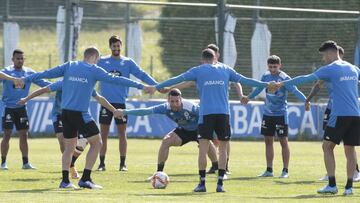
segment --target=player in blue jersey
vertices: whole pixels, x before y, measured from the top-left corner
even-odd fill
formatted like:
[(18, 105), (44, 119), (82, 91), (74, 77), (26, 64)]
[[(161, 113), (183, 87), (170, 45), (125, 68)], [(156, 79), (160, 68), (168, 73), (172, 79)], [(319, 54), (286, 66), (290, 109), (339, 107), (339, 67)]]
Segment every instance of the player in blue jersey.
[[(111, 55), (103, 57), (99, 60), (98, 65), (110, 73), (117, 76), (122, 76), (128, 78), (132, 75), (139, 79), (146, 84), (153, 85), (158, 84), (155, 80), (141, 69), (132, 59), (121, 55), (122, 41), (119, 36), (114, 35), (109, 38), (109, 47), (111, 51)], [(103, 81), (99, 83), (100, 89), (100, 94), (104, 96), (115, 108), (125, 109), (126, 107), (125, 103), (128, 95), (129, 87), (121, 86)], [(99, 115), (100, 130), (103, 144), (100, 153), (100, 163), (98, 167), (98, 171), (105, 171), (105, 157), (107, 149), (107, 140), (113, 116), (106, 108), (102, 107), (100, 110)], [(127, 148), (127, 136), (126, 134), (127, 118), (126, 116), (121, 119), (114, 118), (117, 129), (119, 138), (119, 144), (120, 162), (119, 171), (128, 171), (125, 163)]]
[[(187, 82), (183, 82), (174, 86), (172, 87), (181, 89), (188, 88), (196, 85), (194, 81), (185, 81)], [(218, 46), (214, 44), (208, 44), (207, 47), (215, 52), (215, 59), (218, 64), (219, 62), (220, 54)], [(240, 99), (241, 100), (243, 96), (243, 94), (242, 87), (240, 83), (233, 83), (233, 84)], [(215, 174), (218, 169), (218, 162), (214, 163), (213, 161), (212, 165), (207, 172), (209, 174)], [(231, 174), (230, 170), (229, 169), (229, 164), (230, 146), (230, 142), (227, 149), (227, 155), (226, 170), (226, 174)], [(214, 143), (217, 148), (218, 146), (219, 142), (216, 137), (216, 133), (213, 141), (212, 139), (212, 143)]]
[[(288, 121), (287, 100), (288, 92), (293, 93), (300, 101), (305, 102), (306, 98), (295, 86), (291, 86), (287, 87), (283, 87), (273, 92), (266, 89), (266, 97), (261, 129), (261, 133), (264, 137), (266, 153), (266, 159), (267, 167), (265, 171), (257, 177), (273, 177), (273, 170), (274, 148), (273, 144), (275, 134), (279, 137), (279, 141), (281, 145), (282, 151), (283, 169), (279, 178), (288, 178), (288, 169), (290, 156), (290, 152), (288, 144)], [(290, 79), (290, 77), (284, 72), (279, 69), (283, 66), (282, 65), (280, 57), (273, 55), (267, 58), (268, 71), (261, 77), (261, 81), (266, 82), (274, 81), (279, 82)], [(264, 88), (257, 88), (249, 94), (248, 97), (243, 97), (242, 103), (245, 104), (259, 94)]]
[[(330, 117), (332, 102), (332, 92), (331, 83), (323, 81), (324, 80), (320, 80), (316, 82), (312, 88), (308, 96), (305, 104), (307, 110), (311, 110), (310, 109), (308, 106), (308, 104), (311, 100), (320, 90), (324, 83), (326, 86), (328, 91), (329, 97), (329, 99), (324, 113), (323, 122), (323, 130), (325, 131), (328, 121)], [(354, 173), (353, 181), (355, 182), (359, 182), (360, 180), (360, 176), (358, 164), (356, 164), (356, 169)], [(344, 49), (340, 46), (338, 46), (339, 56), (341, 60), (343, 60), (344, 54)], [(326, 173), (326, 175), (319, 180), (323, 181), (328, 181), (328, 177)], [(356, 153), (355, 156), (357, 156)]]
[(79, 187), (94, 189), (101, 189), (102, 187), (94, 183), (91, 178), (91, 171), (99, 152), (102, 143), (98, 127), (88, 111), (90, 99), (93, 90), (97, 81), (105, 81), (115, 83), (119, 85), (135, 87), (139, 89), (143, 89), (146, 92), (154, 92), (156, 88), (146, 86), (126, 78), (111, 75), (103, 69), (96, 65), (99, 59), (100, 54), (97, 48), (93, 47), (89, 47), (84, 52), (84, 61), (71, 61), (58, 66), (49, 70), (26, 77), (24, 81), (30, 81), (42, 78), (54, 78), (63, 76), (62, 99), (61, 106), (62, 110), (63, 133), (65, 140), (65, 148), (62, 157), (62, 173), (63, 177), (59, 188), (72, 188), (76, 187), (69, 181), (69, 170), (71, 159), (77, 143), (77, 135), (80, 130), (84, 132), (90, 146), (86, 159), (85, 168), (82, 176), (78, 183)]
[[(3, 80), (3, 90), (2, 101), (4, 105), (4, 109), (2, 117), (2, 126), (4, 131), (4, 135), (1, 144), (1, 157), (2, 161), (1, 168), (4, 169), (8, 169), (6, 159), (9, 149), (9, 142), (12, 132), (15, 123), (16, 130), (19, 137), (19, 143), (21, 154), (22, 152), (23, 169), (36, 169), (29, 163), (28, 156), (28, 141), (27, 143), (29, 124), (28, 117), (26, 107), (25, 105), (18, 105), (17, 102), (23, 97), (28, 95), (31, 84), (31, 82), (27, 82), (20, 88), (16, 87), (12, 81), (7, 80)], [(25, 62), (24, 53), (22, 50), (17, 49), (13, 51), (13, 58), (12, 56), (13, 65), (10, 66), (3, 69), (2, 72), (8, 75), (18, 78), (25, 77), (35, 73), (35, 71), (29, 68), (24, 66), (24, 60)], [(32, 82), (41, 87), (51, 84), (46, 81), (42, 80), (36, 80)]]
[[(52, 115), (53, 125), (56, 136), (58, 139), (61, 153), (65, 152), (64, 151), (64, 147), (65, 143), (64, 144), (63, 127), (61, 117), (61, 113), (62, 111), (61, 106), (62, 84), (62, 80), (60, 80), (47, 86), (39, 89), (33, 92), (26, 97), (21, 99), (18, 103), (24, 105), (30, 100), (34, 98), (43, 94), (48, 93), (55, 91), (56, 92), (53, 106), (52, 111)], [(77, 143), (74, 154), (71, 161), (70, 168), (70, 174), (73, 179), (78, 179), (79, 175), (75, 167), (75, 163), (77, 159), (81, 154), (84, 150), (87, 144), (87, 140), (84, 136), (82, 132), (79, 132)], [(100, 95), (94, 90), (92, 96), (103, 106), (113, 113), (117, 110), (104, 98)]]
[[(163, 171), (165, 163), (168, 157), (169, 152), (169, 148), (173, 146), (182, 146), (191, 141), (195, 141), (198, 142), (197, 135), (198, 137), (198, 129), (199, 107), (198, 105), (190, 101), (182, 99), (181, 92), (179, 89), (174, 88), (169, 91), (168, 96), (168, 101), (162, 104), (146, 108), (132, 109), (127, 109), (123, 111), (123, 115), (134, 115), (141, 116), (153, 114), (163, 114), (175, 122), (178, 126), (171, 132), (164, 136), (158, 154), (157, 171)], [(212, 162), (217, 164), (218, 160), (217, 161), (216, 148), (212, 143), (209, 148), (208, 155)]]
[[(161, 83), (156, 86), (157, 90), (177, 84), (184, 81), (195, 81), (197, 86), (200, 99), (199, 120), (199, 137), (199, 154), (198, 163), (199, 167), (200, 183), (194, 190), (194, 192), (206, 192), (205, 181), (206, 171), (205, 171), (207, 162), (206, 157), (209, 148), (210, 142), (213, 138), (213, 133), (216, 133), (220, 142), (219, 147), (219, 160), (218, 181), (216, 191), (219, 192), (225, 192), (223, 185), (223, 179), (225, 172), (227, 156), (227, 146), (231, 136), (229, 118), (229, 114), (228, 87), (230, 82), (238, 82), (244, 85), (262, 87), (266, 87), (269, 83), (247, 78), (239, 74), (233, 69), (224, 64), (217, 63), (215, 57), (214, 51), (210, 49), (206, 49), (202, 51), (202, 60), (203, 64), (192, 68), (184, 73)], [(273, 82), (270, 85), (273, 89), (275, 85)]]
[(344, 145), (344, 149), (347, 161), (347, 181), (343, 195), (353, 195), (352, 186), (354, 173), (356, 166), (355, 146), (360, 145), (360, 113), (358, 97), (358, 84), (360, 72), (359, 68), (347, 62), (340, 59), (336, 42), (332, 41), (325, 41), (319, 49), (322, 59), (327, 65), (320, 68), (313, 73), (308, 75), (295, 77), (294, 79), (279, 83), (279, 88), (282, 84), (286, 86), (295, 85), (321, 80), (331, 83), (332, 91), (332, 107), (330, 117), (325, 130), (323, 143), (324, 159), (325, 164), (329, 178), (329, 183), (323, 188), (317, 191), (319, 193), (330, 193), (334, 194), (338, 192), (335, 177), (335, 166), (334, 149), (336, 145), (343, 141)]

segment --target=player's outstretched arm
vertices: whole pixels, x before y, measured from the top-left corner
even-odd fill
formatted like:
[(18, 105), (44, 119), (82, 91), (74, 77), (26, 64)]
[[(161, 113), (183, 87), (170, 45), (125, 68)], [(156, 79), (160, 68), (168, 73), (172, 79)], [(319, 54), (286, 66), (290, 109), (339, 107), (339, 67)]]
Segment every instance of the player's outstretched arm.
[(96, 80), (101, 81), (107, 82), (124, 86), (130, 87), (134, 87), (138, 89), (144, 89), (144, 85), (133, 80), (126, 78), (122, 76), (114, 76), (109, 74), (103, 69), (97, 66), (97, 68), (94, 68), (94, 75)]
[(250, 101), (248, 97), (247, 96), (243, 96), (240, 100), (241, 104), (245, 105), (246, 104)]
[(193, 86), (195, 86), (195, 82), (193, 81), (186, 81), (175, 85), (170, 88), (174, 88), (183, 89), (189, 88)]
[(158, 84), (156, 80), (148, 74), (140, 67), (136, 63), (135, 61), (131, 60), (132, 61), (131, 66), (133, 68), (130, 68), (130, 73), (143, 82), (149, 85), (154, 85)]
[(306, 102), (307, 101), (305, 96), (297, 87), (292, 85), (293, 86), (286, 86), (286, 89), (293, 94), (294, 94), (295, 97), (302, 102)]
[(7, 74), (1, 71), (0, 72), (0, 79), (3, 80), (8, 80), (13, 82), (14, 83), (16, 88), (23, 88), (24, 84), (24, 83), (23, 79), (14, 77)]
[(123, 110), (124, 115), (128, 115), (143, 116), (153, 114), (153, 108), (155, 107), (147, 107), (149, 108), (145, 108), (131, 109), (127, 109)]
[(163, 94), (168, 93), (171, 89), (175, 88), (180, 89), (185, 89), (195, 85), (195, 82), (193, 81), (185, 81), (170, 87), (166, 87), (158, 90), (159, 92)]
[(251, 92), (248, 96), (249, 101), (250, 100), (253, 99), (259, 94), (263, 91), (264, 88), (262, 87), (257, 87), (256, 89)]
[(155, 86), (152, 86), (144, 85), (143, 90), (144, 92), (150, 94), (154, 94), (156, 90)]
[(308, 101), (306, 101), (305, 104), (305, 111), (310, 111), (311, 105), (312, 104)]
[(230, 70), (230, 81), (235, 82), (237, 82), (243, 85), (254, 87), (260, 87), (264, 88), (267, 87), (268, 83), (267, 82), (263, 82), (258, 80), (246, 77), (236, 72), (235, 70), (231, 69)]
[(313, 73), (311, 74), (298, 76), (292, 79), (284, 81), (280, 83), (280, 87), (282, 85), (287, 86), (296, 85), (300, 85), (306, 83), (315, 82), (313, 81), (319, 80), (318, 76), (317, 76)]
[(310, 102), (313, 97), (320, 91), (321, 87), (324, 82), (323, 80), (320, 80), (316, 82), (313, 86), (309, 94), (306, 99), (307, 102)]
[(110, 104), (104, 97), (98, 94), (95, 94), (97, 95), (93, 97), (97, 100), (97, 102), (107, 109), (113, 113), (117, 110), (117, 109)]
[(166, 114), (166, 110), (167, 108), (166, 104), (160, 104), (158, 105), (157, 105), (145, 108), (129, 109), (124, 109), (124, 115), (128, 115), (143, 116), (153, 114)]
[(242, 87), (240, 83), (233, 83), (235, 87), (237, 94), (238, 95), (240, 100), (244, 97)]
[(26, 97), (25, 98), (21, 98), (18, 102), (18, 104), (23, 105), (25, 105), (28, 101), (45, 93), (47, 93), (51, 92), (51, 90), (49, 86), (47, 86), (36, 90)]
[(34, 83), (40, 87), (45, 87), (51, 84), (52, 84), (52, 83), (48, 81), (43, 79), (40, 79), (32, 82)]
[(65, 63), (56, 67), (52, 68), (51, 69), (36, 73), (30, 75), (24, 78), (24, 81), (29, 82), (33, 82), (37, 81), (41, 79), (48, 78), (48, 79), (52, 78), (56, 78), (64, 76), (65, 71), (68, 66), (69, 66), (69, 62)]
[(323, 80), (320, 80), (316, 82), (313, 86), (309, 94), (306, 99), (305, 104), (304, 102), (305, 110), (306, 111), (310, 111), (311, 105), (310, 100), (311, 102), (311, 100), (320, 90), (324, 82)]
[(157, 90), (160, 90), (166, 87), (169, 87), (182, 82), (185, 81), (185, 77), (182, 76), (184, 75), (180, 75), (175, 77), (174, 77), (162, 82), (155, 86)]
[(5, 73), (0, 71), (0, 79), (3, 80), (9, 80), (14, 82), (14, 83), (18, 81), (16, 80), (20, 79), (9, 75)]

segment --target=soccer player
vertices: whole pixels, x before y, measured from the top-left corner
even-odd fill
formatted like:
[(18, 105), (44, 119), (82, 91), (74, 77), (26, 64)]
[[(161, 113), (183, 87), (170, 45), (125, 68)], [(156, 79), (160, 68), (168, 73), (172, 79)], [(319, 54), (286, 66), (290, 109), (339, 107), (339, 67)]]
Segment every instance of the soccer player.
[[(158, 158), (157, 171), (163, 171), (165, 163), (168, 157), (169, 151), (170, 146), (182, 146), (191, 141), (195, 141), (198, 142), (198, 125), (197, 127), (199, 116), (199, 106), (196, 104), (190, 101), (182, 99), (181, 92), (180, 90), (175, 88), (170, 90), (168, 94), (168, 101), (165, 103), (150, 107), (146, 108), (132, 109), (127, 109), (123, 110), (123, 115), (135, 115), (140, 116), (154, 114), (164, 114), (178, 125), (173, 131), (164, 136), (158, 154)], [(212, 143), (209, 148), (208, 155), (212, 163), (218, 163), (215, 146)]]
[(355, 146), (360, 145), (360, 113), (358, 97), (358, 83), (360, 72), (359, 68), (347, 62), (340, 59), (336, 42), (330, 40), (325, 42), (320, 46), (319, 51), (326, 65), (320, 68), (313, 73), (308, 75), (295, 77), (294, 79), (279, 83), (278, 87), (282, 85), (288, 86), (291, 85), (298, 85), (304, 83), (312, 82), (318, 80), (323, 80), (330, 83), (332, 87), (332, 107), (330, 117), (325, 130), (323, 143), (322, 147), (324, 152), (324, 159), (329, 181), (328, 185), (317, 191), (319, 193), (330, 193), (334, 194), (338, 192), (335, 177), (335, 166), (334, 149), (336, 145), (343, 141), (345, 154), (347, 161), (347, 181), (343, 195), (353, 195), (352, 186), (354, 173), (356, 166)]
[[(220, 54), (218, 46), (214, 44), (208, 44), (207, 47), (215, 52), (215, 59), (216, 63), (220, 63), (222, 62), (219, 62)], [(191, 81), (188, 81), (181, 83), (174, 86), (174, 88), (182, 89), (192, 87), (190, 86), (195, 86), (195, 82)], [(240, 83), (233, 83), (233, 84), (235, 87), (240, 100), (242, 99), (243, 95), (242, 87)], [(231, 174), (230, 170), (229, 169), (229, 164), (230, 146), (230, 142), (227, 149), (227, 155), (226, 170), (226, 174)], [(216, 162), (217, 163), (212, 163), (212, 165), (210, 168), (207, 172), (208, 174), (212, 174), (216, 172), (218, 169), (218, 163)], [(216, 139), (216, 135), (214, 135), (214, 140), (212, 140), (216, 147), (218, 147), (218, 140)]]
[[(88, 111), (91, 94), (97, 81), (103, 81), (112, 82), (121, 85), (135, 87), (139, 89), (144, 89), (145, 92), (155, 92), (154, 88), (143, 85), (126, 78), (110, 75), (103, 69), (96, 65), (99, 59), (100, 54), (97, 48), (93, 47), (89, 47), (84, 52), (84, 61), (71, 61), (58, 66), (49, 70), (26, 77), (24, 81), (30, 81), (42, 78), (54, 78), (63, 76), (62, 99), (61, 105), (62, 111), (63, 133), (65, 141), (64, 151), (62, 157), (62, 180), (60, 184), (60, 188), (77, 188), (69, 181), (69, 172), (70, 162), (77, 143), (77, 135), (80, 129), (83, 131), (90, 145), (90, 148), (87, 154), (85, 166), (82, 176), (78, 183), (79, 187), (94, 189), (101, 189), (102, 187), (94, 183), (91, 178), (91, 171), (99, 152), (102, 143), (98, 127)], [(119, 116), (120, 110), (114, 112), (115, 117)]]
[[(157, 83), (153, 78), (146, 73), (130, 58), (121, 55), (122, 41), (119, 36), (114, 35), (109, 38), (109, 47), (112, 55), (103, 57), (99, 60), (98, 65), (113, 75), (129, 78), (131, 74), (145, 83), (151, 85), (156, 85)], [(104, 96), (115, 108), (120, 109), (118, 108), (125, 109), (126, 107), (125, 103), (128, 95), (129, 87), (121, 86), (103, 81), (100, 81), (100, 94)], [(107, 149), (107, 141), (110, 125), (112, 120), (113, 114), (102, 106), (99, 113), (99, 119), (101, 136), (103, 144), (100, 153), (100, 163), (98, 167), (98, 171), (105, 171), (105, 157)], [(127, 136), (126, 134), (127, 118), (126, 116), (121, 119), (115, 118), (115, 123), (117, 128), (119, 139), (120, 164), (119, 171), (128, 171), (127, 167), (125, 163), (127, 148)]]
[[(308, 106), (308, 104), (311, 100), (320, 90), (323, 84), (325, 83), (326, 86), (328, 91), (329, 97), (328, 103), (327, 104), (326, 109), (324, 113), (323, 122), (323, 130), (325, 131), (328, 121), (330, 117), (332, 102), (332, 90), (331, 83), (323, 81), (324, 80), (320, 80), (315, 83), (306, 99), (305, 105), (307, 110), (311, 110), (310, 109)], [(359, 182), (360, 180), (360, 176), (358, 164), (356, 164), (356, 169), (354, 173), (353, 181), (355, 182)], [(344, 49), (340, 46), (338, 46), (338, 50), (340, 59), (343, 60), (344, 54)], [(328, 181), (328, 175), (326, 174), (323, 178), (319, 179), (322, 181)], [(355, 150), (355, 157), (357, 156)]]
[[(227, 156), (227, 147), (231, 136), (229, 120), (228, 86), (230, 81), (235, 82), (239, 82), (245, 85), (264, 87), (268, 85), (268, 83), (247, 78), (239, 74), (233, 69), (224, 64), (216, 63), (214, 50), (209, 49), (202, 50), (202, 60), (203, 64), (192, 68), (184, 73), (161, 83), (156, 86), (157, 90), (185, 81), (196, 81), (200, 99), (199, 120), (199, 137), (199, 152), (198, 163), (199, 167), (200, 183), (194, 190), (194, 192), (206, 192), (205, 181), (206, 172), (205, 171), (207, 162), (206, 157), (209, 148), (210, 142), (213, 138), (214, 130), (219, 138), (219, 162), (218, 179), (216, 191), (219, 192), (225, 192), (223, 185), (223, 179), (225, 172)], [(270, 86), (275, 87), (274, 82)]]
[[(52, 111), (52, 115), (53, 125), (56, 136), (58, 139), (61, 153), (65, 152), (64, 151), (64, 147), (65, 143), (64, 144), (63, 127), (61, 117), (61, 111), (62, 113), (61, 104), (61, 100), (63, 80), (60, 80), (47, 86), (34, 91), (26, 97), (21, 99), (18, 104), (24, 105), (30, 100), (34, 98), (43, 94), (48, 93), (55, 91), (56, 93)], [(70, 174), (73, 179), (78, 179), (79, 175), (75, 167), (75, 162), (81, 154), (85, 148), (87, 141), (82, 132), (79, 132), (77, 143), (74, 154), (71, 161), (70, 168)], [(94, 90), (92, 93), (92, 97), (93, 97), (103, 106), (107, 108), (110, 112), (115, 112), (116, 110), (105, 98), (100, 95)]]
[[(258, 175), (258, 177), (273, 177), (273, 170), (274, 148), (273, 144), (275, 134), (279, 137), (279, 141), (281, 145), (282, 151), (283, 169), (279, 178), (288, 178), (288, 168), (290, 156), (290, 152), (288, 144), (288, 121), (287, 100), (288, 92), (293, 93), (300, 101), (305, 102), (306, 98), (295, 86), (289, 86), (287, 87), (283, 87), (274, 92), (272, 92), (266, 89), (266, 97), (261, 129), (261, 134), (264, 136), (267, 168), (262, 174)], [(261, 78), (261, 81), (265, 82), (276, 81), (278, 82), (290, 79), (290, 77), (284, 72), (280, 70), (282, 66), (280, 57), (273, 55), (268, 57), (267, 62), (268, 69)], [(249, 99), (252, 99), (260, 93), (264, 88), (257, 88), (249, 94), (248, 97), (243, 97), (242, 102), (244, 104), (248, 103)]]
[[(28, 135), (29, 124), (28, 117), (26, 107), (25, 105), (18, 105), (17, 102), (23, 97), (28, 95), (31, 84), (31, 82), (26, 82), (20, 89), (20, 86), (17, 87), (12, 81), (7, 80), (3, 80), (3, 90), (2, 101), (5, 107), (2, 119), (2, 123), (4, 134), (1, 144), (1, 169), (8, 170), (6, 159), (9, 149), (9, 143), (13, 128), (15, 123), (15, 125), (19, 138), (19, 142), (20, 150), (22, 154), (22, 160), (23, 164), (22, 169), (35, 169), (29, 161), (28, 154), (28, 141), (27, 143)], [(29, 68), (24, 66), (25, 59), (24, 57), (24, 53), (21, 49), (17, 49), (13, 51), (12, 62), (13, 60), (13, 65), (10, 66), (3, 69), (2, 72), (8, 75), (11, 75), (17, 78), (25, 77), (35, 73), (35, 71)], [(32, 82), (41, 87), (51, 84), (44, 80), (36, 80)]]

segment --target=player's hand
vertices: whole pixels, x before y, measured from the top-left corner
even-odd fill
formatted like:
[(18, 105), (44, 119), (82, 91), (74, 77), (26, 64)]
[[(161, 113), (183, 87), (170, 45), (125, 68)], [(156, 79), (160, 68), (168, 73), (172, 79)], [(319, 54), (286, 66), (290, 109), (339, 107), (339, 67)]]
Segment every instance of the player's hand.
[(157, 90), (156, 89), (154, 86), (150, 86), (144, 85), (144, 89), (143, 87), (144, 92), (145, 92), (149, 94), (155, 94), (153, 93)]
[(24, 83), (25, 84), (23, 79), (21, 78), (14, 78), (13, 80), (15, 87), (15, 88), (19, 88), (20, 89), (24, 87)]
[(269, 82), (267, 87), (269, 92), (274, 93), (278, 88), (276, 82), (272, 81), (270, 82)]
[(249, 100), (247, 96), (243, 96), (240, 100), (241, 104), (245, 105), (246, 104), (250, 101)]
[(280, 88), (283, 86), (283, 83), (279, 82), (276, 82), (272, 81), (268, 83), (268, 92), (273, 93), (274, 93)]
[(27, 99), (26, 98), (22, 98), (16, 103), (20, 105), (25, 105), (27, 103)]
[(310, 111), (311, 103), (308, 101), (306, 101), (305, 104), (305, 111)]
[(115, 118), (121, 119), (124, 115), (123, 110), (124, 109), (116, 109), (113, 114)]
[(275, 83), (277, 88), (278, 89), (284, 86), (284, 83), (282, 82), (277, 82)]
[(167, 93), (172, 89), (168, 87), (164, 88), (163, 88), (157, 91), (161, 92), (159, 93), (166, 94)]

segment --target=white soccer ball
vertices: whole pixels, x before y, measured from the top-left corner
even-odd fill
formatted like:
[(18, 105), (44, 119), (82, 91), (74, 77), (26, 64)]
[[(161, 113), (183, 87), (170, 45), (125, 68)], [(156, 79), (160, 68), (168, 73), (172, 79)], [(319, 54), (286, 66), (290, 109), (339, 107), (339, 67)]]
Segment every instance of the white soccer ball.
[(170, 180), (168, 175), (164, 172), (155, 172), (153, 176), (152, 175), (151, 183), (154, 189), (165, 189), (168, 184)]
[(74, 150), (78, 153), (82, 153), (83, 152), (85, 148), (88, 143), (87, 139), (83, 137), (79, 137), (77, 141), (76, 149)]

